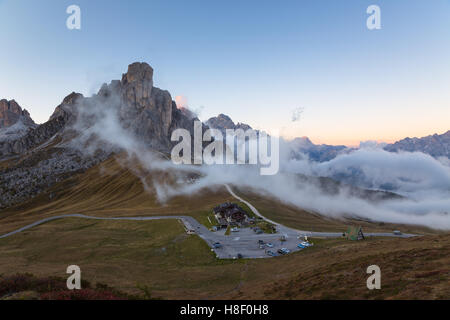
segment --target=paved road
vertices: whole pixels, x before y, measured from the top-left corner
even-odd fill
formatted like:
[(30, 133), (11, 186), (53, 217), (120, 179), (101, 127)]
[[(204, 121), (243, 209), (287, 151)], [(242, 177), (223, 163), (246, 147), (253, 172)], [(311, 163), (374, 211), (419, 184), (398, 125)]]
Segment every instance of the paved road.
[[(342, 233), (319, 232), (303, 231), (289, 228), (266, 218), (259, 213), (258, 210), (249, 203), (235, 194), (228, 185), (225, 186), (233, 197), (244, 203), (252, 210), (254, 214), (275, 225), (277, 230), (277, 234), (265, 234), (257, 235), (249, 228), (242, 229), (238, 232), (225, 236), (225, 230), (212, 232), (192, 217), (180, 215), (168, 216), (134, 217), (97, 217), (80, 214), (70, 214), (51, 217), (40, 220), (4, 235), (0, 235), (0, 239), (9, 237), (44, 223), (60, 219), (69, 218), (78, 218), (98, 220), (114, 220), (145, 221), (167, 219), (176, 219), (181, 221), (187, 230), (192, 230), (210, 246), (218, 258), (227, 259), (236, 258), (239, 253), (246, 258), (265, 258), (269, 257), (264, 250), (268, 249), (274, 252), (283, 247), (293, 251), (301, 250), (296, 246), (299, 242), (298, 237), (302, 237), (338, 238), (342, 236)], [(366, 233), (365, 236), (396, 237), (400, 237), (404, 238), (415, 236), (410, 234), (396, 235), (389, 233)], [(274, 248), (259, 249), (258, 240), (262, 240), (266, 243), (271, 243)], [(217, 249), (213, 249), (213, 244), (217, 242), (222, 243), (222, 248)], [(282, 242), (279, 238), (282, 236), (287, 240)]]
[[(144, 221), (150, 220), (171, 219), (178, 219), (183, 221), (185, 218), (189, 218), (191, 217), (177, 216), (163, 216), (141, 217), (101, 217), (89, 216), (81, 214), (69, 214), (63, 215), (55, 216), (43, 219), (30, 224), (11, 232), (3, 235), (0, 235), (0, 239), (6, 238), (34, 227), (51, 221), (67, 218), (78, 218), (98, 220), (121, 220)], [(184, 225), (190, 227), (190, 224)]]
[(234, 233), (230, 236), (225, 236), (224, 231), (212, 232), (193, 218), (189, 216), (183, 216), (179, 215), (171, 216), (132, 217), (98, 217), (79, 214), (66, 214), (42, 219), (33, 223), (11, 232), (0, 236), (1, 240), (45, 223), (60, 219), (71, 218), (77, 218), (97, 220), (104, 220), (115, 221), (119, 220), (136, 221), (145, 221), (169, 219), (176, 219), (181, 221), (187, 230), (194, 230), (196, 234), (204, 240), (212, 249), (214, 243), (219, 242), (224, 246), (219, 249), (214, 249), (214, 251), (219, 258), (235, 258), (239, 253), (248, 258), (257, 258), (268, 257), (263, 249), (259, 249), (257, 240), (261, 239), (267, 242), (273, 242), (275, 247), (281, 247), (279, 239), (280, 235), (269, 235), (265, 234), (258, 236), (253, 233), (250, 229), (244, 229), (238, 233)]

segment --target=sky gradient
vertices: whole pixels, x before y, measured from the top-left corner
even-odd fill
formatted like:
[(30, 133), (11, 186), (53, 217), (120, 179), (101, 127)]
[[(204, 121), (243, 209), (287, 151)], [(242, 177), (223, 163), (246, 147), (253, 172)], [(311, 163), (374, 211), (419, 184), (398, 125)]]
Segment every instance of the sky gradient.
[[(154, 86), (169, 90), (173, 98), (181, 95), (203, 120), (221, 113), (259, 129), (278, 130), (286, 137), (307, 136), (315, 143), (358, 145), (359, 141), (374, 140), (391, 142), (409, 136), (420, 136), (446, 132), (450, 127), (450, 0), (417, 0), (281, 1), (164, 1), (46, 0), (40, 1), (0, 0), (0, 98), (14, 99), (29, 111), (36, 122), (44, 123), (64, 97), (74, 90), (90, 96), (104, 83), (121, 77), (131, 62), (146, 61), (155, 69)], [(67, 30), (66, 25), (66, 8), (73, 3), (81, 7), (81, 30)], [(368, 30), (366, 26), (366, 9), (371, 3), (381, 7), (381, 30)], [(303, 111), (299, 120), (292, 123), (292, 113), (300, 107)]]

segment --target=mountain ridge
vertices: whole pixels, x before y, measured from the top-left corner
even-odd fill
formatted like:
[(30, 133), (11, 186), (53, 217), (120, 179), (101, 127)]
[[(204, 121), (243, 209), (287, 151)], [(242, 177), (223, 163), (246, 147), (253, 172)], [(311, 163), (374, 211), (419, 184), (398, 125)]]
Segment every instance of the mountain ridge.
[(405, 151), (410, 152), (422, 152), (430, 155), (436, 158), (441, 157), (445, 157), (450, 158), (450, 129), (448, 131), (442, 134), (434, 134), (419, 138), (416, 137), (412, 138), (407, 137), (392, 144), (388, 144), (388, 145), (384, 147), (384, 150), (391, 152)]

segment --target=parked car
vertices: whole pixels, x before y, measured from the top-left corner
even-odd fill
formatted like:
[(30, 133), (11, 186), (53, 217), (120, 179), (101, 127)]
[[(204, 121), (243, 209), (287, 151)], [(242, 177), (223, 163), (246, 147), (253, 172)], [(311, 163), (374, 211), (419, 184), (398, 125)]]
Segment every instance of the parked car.
[(272, 256), (276, 256), (275, 252), (271, 251), (272, 250), (267, 250), (266, 253), (267, 255)]
[(231, 229), (231, 232), (239, 232), (239, 228), (235, 227)]
[(258, 228), (256, 229), (255, 230), (256, 234), (262, 234), (263, 232), (264, 231)]
[(308, 247), (312, 245), (308, 242), (304, 241), (305, 242), (301, 242), (302, 245), (306, 247)]
[(261, 244), (259, 245), (264, 244), (264, 241), (262, 240), (258, 240), (258, 244)]
[(213, 248), (217, 249), (222, 247), (222, 245), (218, 242), (217, 242), (213, 244)]
[(301, 243), (296, 246), (301, 249), (307, 248), (302, 244)]
[(392, 232), (394, 233), (392, 234), (397, 235), (402, 235), (402, 232), (398, 230), (396, 230)]
[(279, 253), (283, 255), (290, 253), (290, 250), (286, 248), (282, 248), (278, 250), (278, 254)]
[(265, 249), (265, 245), (261, 244), (259, 246), (260, 249)]
[(266, 243), (266, 245), (268, 248), (272, 248), (275, 246), (271, 243)]

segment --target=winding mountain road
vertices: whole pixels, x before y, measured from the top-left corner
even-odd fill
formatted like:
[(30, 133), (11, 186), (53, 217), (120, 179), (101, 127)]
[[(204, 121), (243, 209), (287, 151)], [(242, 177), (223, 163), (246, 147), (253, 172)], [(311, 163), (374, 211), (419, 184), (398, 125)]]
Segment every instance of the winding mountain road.
[[(259, 249), (258, 240), (262, 240), (267, 243), (272, 243), (273, 248), (269, 249), (275, 252), (281, 247), (296, 251), (300, 250), (297, 246), (299, 241), (298, 237), (308, 236), (309, 237), (332, 238), (338, 238), (342, 236), (342, 233), (319, 232), (303, 231), (289, 228), (266, 218), (252, 205), (248, 202), (235, 194), (229, 186), (225, 185), (228, 191), (233, 197), (247, 205), (254, 214), (275, 225), (277, 229), (277, 234), (263, 234), (257, 235), (250, 228), (240, 229), (239, 232), (226, 236), (224, 230), (215, 232), (209, 230), (192, 217), (183, 215), (163, 216), (137, 217), (98, 217), (81, 214), (72, 214), (62, 215), (45, 218), (3, 235), (0, 235), (1, 240), (45, 223), (60, 219), (69, 218), (78, 218), (95, 220), (122, 221), (145, 221), (169, 219), (176, 219), (182, 222), (187, 230), (192, 230), (209, 245), (218, 258), (227, 259), (236, 258), (239, 253), (246, 258), (266, 258), (271, 257), (266, 254), (264, 249)], [(408, 238), (416, 235), (409, 234), (395, 235), (391, 233), (366, 233), (365, 236), (372, 237), (393, 237)], [(222, 248), (214, 248), (214, 244), (218, 242), (221, 244)], [(281, 234), (285, 237), (286, 241), (280, 241)]]
[[(227, 190), (233, 197), (242, 202), (246, 204), (254, 214), (260, 217), (266, 221), (277, 226), (278, 232), (285, 233), (290, 233), (294, 232), (298, 236), (303, 236), (325, 238), (337, 238), (342, 237), (342, 233), (324, 232), (318, 232), (299, 230), (287, 227), (271, 220), (265, 217), (251, 204), (247, 201), (238, 196), (234, 193), (229, 185), (225, 184)], [(417, 236), (413, 234), (404, 234), (396, 235), (392, 233), (364, 233), (364, 236), (369, 237), (390, 237), (407, 238)]]

